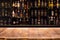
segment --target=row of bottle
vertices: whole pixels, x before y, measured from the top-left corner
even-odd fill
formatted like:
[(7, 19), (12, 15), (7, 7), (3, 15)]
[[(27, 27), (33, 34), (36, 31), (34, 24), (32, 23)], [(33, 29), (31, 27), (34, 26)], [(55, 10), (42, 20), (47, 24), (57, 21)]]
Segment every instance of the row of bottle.
[(10, 16), (11, 18), (11, 9), (10, 8), (6, 9), (7, 8), (3, 9), (5, 8), (0, 8), (0, 17), (5, 16)]
[(29, 10), (28, 6), (28, 2), (24, 3), (26, 2), (23, 2), (27, 0), (23, 0), (22, 2), (20, 1), (22, 0), (13, 2), (13, 8), (11, 9), (13, 9), (12, 13), (12, 17), (23, 18), (27, 17), (28, 15), (28, 8)]
[[(11, 19), (9, 18), (8, 17), (6, 18), (4, 17), (4, 18), (0, 19), (0, 25), (11, 25)], [(5, 19), (4, 19), (5, 18)]]
[(49, 0), (48, 4), (48, 8), (51, 9), (59, 9), (60, 7), (60, 0)]
[(0, 2), (0, 8), (11, 8), (12, 7), (12, 3), (10, 2)]
[[(30, 18), (25, 19), (21, 18), (17, 19), (19, 18), (15, 18), (15, 20), (10, 19), (6, 20), (0, 20), (0, 25), (22, 25), (20, 24), (29, 25), (59, 25), (60, 23), (57, 17), (56, 21), (54, 18), (53, 22), (51, 18), (53, 17), (49, 18), (51, 19), (47, 19), (39, 18), (40, 19), (35, 18), (35, 19), (32, 18), (28, 19)], [(14, 19), (14, 18), (13, 17), (13, 19)]]
[[(9, 6), (9, 8), (13, 6), (14, 6), (14, 3), (16, 7), (20, 7), (21, 4), (22, 6), (23, 7), (25, 3), (26, 3), (30, 6), (37, 7), (47, 7), (48, 6), (52, 8), (54, 6), (56, 6), (58, 9), (60, 6), (60, 2), (59, 4), (60, 1), (58, 0), (48, 0), (50, 1), (44, 0), (46, 1), (42, 0), (37, 0), (30, 2), (32, 1), (22, 0), (16, 0), (18, 1), (8, 2), (0, 2), (0, 7), (3, 7), (8, 8)], [(25, 2), (25, 1), (26, 1), (27, 2)]]

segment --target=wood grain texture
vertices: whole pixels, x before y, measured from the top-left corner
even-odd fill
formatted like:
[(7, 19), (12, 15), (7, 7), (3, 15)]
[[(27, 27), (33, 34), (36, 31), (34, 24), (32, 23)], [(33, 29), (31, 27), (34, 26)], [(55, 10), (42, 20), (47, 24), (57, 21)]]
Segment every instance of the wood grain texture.
[(5, 28), (5, 30), (0, 33), (0, 37), (11, 37), (22, 38), (22, 37), (29, 38), (60, 38), (60, 28)]

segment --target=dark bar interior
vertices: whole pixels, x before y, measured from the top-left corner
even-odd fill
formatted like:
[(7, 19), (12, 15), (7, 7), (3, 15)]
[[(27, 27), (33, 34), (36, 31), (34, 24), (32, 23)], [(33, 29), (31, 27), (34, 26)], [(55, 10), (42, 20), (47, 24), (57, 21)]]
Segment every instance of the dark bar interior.
[(59, 25), (60, 27), (60, 0), (0, 0), (0, 26), (4, 26), (2, 25), (6, 26), (9, 25), (7, 26), (15, 25), (19, 25), (17, 26), (24, 25), (31, 25), (29, 26), (34, 25), (32, 26), (36, 25), (39, 26), (37, 25), (41, 26), (39, 25), (47, 25), (45, 26), (49, 25), (53, 25), (58, 26)]

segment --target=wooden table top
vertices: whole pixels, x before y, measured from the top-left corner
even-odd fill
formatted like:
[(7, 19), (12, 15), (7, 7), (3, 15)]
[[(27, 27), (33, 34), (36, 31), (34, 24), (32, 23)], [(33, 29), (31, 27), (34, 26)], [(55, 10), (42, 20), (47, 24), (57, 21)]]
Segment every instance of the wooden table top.
[(60, 28), (0, 28), (0, 38), (4, 38), (2, 37), (9, 38), (60, 38)]

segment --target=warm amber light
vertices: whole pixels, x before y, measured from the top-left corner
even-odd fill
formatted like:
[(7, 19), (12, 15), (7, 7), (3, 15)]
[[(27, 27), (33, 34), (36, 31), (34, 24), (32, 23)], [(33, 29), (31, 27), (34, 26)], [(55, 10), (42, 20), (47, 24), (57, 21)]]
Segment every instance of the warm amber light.
[(49, 7), (53, 8), (53, 2), (50, 3), (49, 1)]

